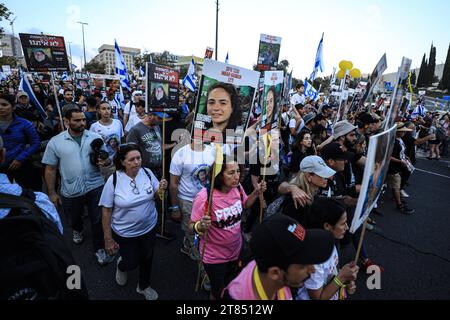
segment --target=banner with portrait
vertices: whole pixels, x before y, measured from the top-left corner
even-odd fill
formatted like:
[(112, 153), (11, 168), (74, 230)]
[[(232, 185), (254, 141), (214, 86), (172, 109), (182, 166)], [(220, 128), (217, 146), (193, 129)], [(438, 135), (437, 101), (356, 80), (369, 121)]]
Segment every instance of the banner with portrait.
[(165, 66), (161, 66), (151, 63), (146, 63), (146, 73), (147, 77), (146, 82), (146, 93), (147, 91), (146, 100), (146, 109), (150, 112), (157, 112), (174, 113), (178, 112), (179, 94), (178, 90), (179, 84), (179, 72), (171, 68)]
[(224, 143), (234, 145), (239, 145), (243, 142), (243, 137), (248, 125), (249, 116), (255, 97), (260, 75), (259, 72), (231, 65), (208, 59), (205, 59), (197, 97), (197, 101), (195, 110), (194, 123), (191, 134), (191, 139), (201, 140), (205, 142), (211, 142)]
[(380, 80), (384, 72), (387, 68), (387, 61), (386, 54), (384, 54), (377, 64), (374, 70), (370, 76), (369, 80), (365, 86), (359, 94), (355, 98), (352, 102), (352, 104), (349, 110), (352, 111), (360, 111), (367, 99), (372, 93), (375, 87)]
[(80, 73), (76, 72), (78, 73), (74, 73), (74, 76), (76, 84), (77, 89), (80, 89), (84, 91), (89, 91), (90, 89), (91, 82), (91, 78), (89, 73)]
[(404, 96), (408, 89), (408, 78), (412, 62), (412, 60), (405, 57), (403, 57), (402, 62), (397, 74), (397, 78), (394, 91), (391, 97), (391, 102), (390, 107), (387, 114), (386, 113), (385, 129), (389, 128), (394, 125), (397, 116), (403, 116), (403, 114), (406, 110), (404, 107), (403, 111), (401, 107), (402, 105)]
[(267, 132), (269, 132), (277, 128), (278, 128), (280, 108), (281, 105), (282, 87), (284, 80), (284, 71), (266, 71), (264, 74), (264, 92), (262, 98), (261, 104), (262, 108), (261, 113), (261, 117), (260, 130)]
[(64, 38), (59, 36), (28, 34), (19, 33), (20, 38), (25, 59), (29, 72), (47, 72), (70, 71)]
[(381, 193), (384, 182), (387, 176), (390, 160), (393, 150), (396, 137), (396, 124), (392, 128), (380, 134), (371, 137), (369, 143), (363, 179), (356, 209), (354, 215), (350, 230), (353, 234), (364, 222), (376, 204)]
[(205, 51), (204, 59), (212, 59), (214, 51), (214, 49), (210, 47), (207, 47)]
[(265, 71), (275, 69), (277, 68), (280, 53), (281, 41), (283, 38), (264, 34), (261, 34), (258, 55), (257, 65), (257, 69), (261, 71)]

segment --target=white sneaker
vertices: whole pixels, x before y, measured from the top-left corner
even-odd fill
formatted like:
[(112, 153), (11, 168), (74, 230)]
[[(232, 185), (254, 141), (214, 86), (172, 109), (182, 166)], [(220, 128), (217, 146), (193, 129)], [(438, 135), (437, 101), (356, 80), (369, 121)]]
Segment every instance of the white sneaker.
[(83, 241), (83, 236), (82, 232), (73, 231), (73, 242), (76, 244), (81, 244)]
[(405, 198), (409, 198), (410, 197), (404, 190), (400, 190), (401, 197)]
[(119, 257), (117, 261), (116, 272), (116, 283), (120, 286), (125, 286), (127, 282), (127, 272), (120, 271), (118, 266), (121, 261), (122, 261), (122, 257)]
[(137, 293), (144, 295), (145, 299), (148, 300), (157, 300), (158, 298), (158, 294), (155, 290), (150, 287), (146, 288), (145, 290), (141, 290), (138, 285), (136, 292), (137, 290)]

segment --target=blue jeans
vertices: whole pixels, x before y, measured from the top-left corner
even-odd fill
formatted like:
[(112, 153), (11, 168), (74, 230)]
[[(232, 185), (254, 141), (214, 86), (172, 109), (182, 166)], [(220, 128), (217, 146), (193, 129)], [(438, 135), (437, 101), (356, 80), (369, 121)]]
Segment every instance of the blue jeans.
[(72, 230), (79, 232), (82, 232), (83, 226), (82, 214), (84, 210), (84, 206), (86, 205), (91, 225), (92, 236), (94, 251), (104, 248), (102, 221), (102, 213), (101, 208), (98, 204), (102, 193), (103, 187), (99, 187), (79, 197), (71, 198), (61, 197), (63, 210), (70, 218)]

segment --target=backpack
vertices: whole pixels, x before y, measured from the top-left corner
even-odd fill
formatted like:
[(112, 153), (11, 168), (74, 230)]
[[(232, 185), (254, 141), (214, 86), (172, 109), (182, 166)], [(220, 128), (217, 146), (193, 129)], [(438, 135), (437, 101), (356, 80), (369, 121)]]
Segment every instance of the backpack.
[(21, 196), (0, 193), (0, 208), (11, 208), (10, 213), (0, 221), (0, 300), (49, 300), (62, 299), (66, 300), (81, 299), (88, 299), (87, 291), (82, 279), (80, 279), (81, 289), (70, 290), (67, 285), (68, 279), (72, 274), (68, 274), (68, 267), (77, 265), (61, 234), (54, 223), (45, 217), (39, 207), (35, 203), (35, 193), (24, 189)]

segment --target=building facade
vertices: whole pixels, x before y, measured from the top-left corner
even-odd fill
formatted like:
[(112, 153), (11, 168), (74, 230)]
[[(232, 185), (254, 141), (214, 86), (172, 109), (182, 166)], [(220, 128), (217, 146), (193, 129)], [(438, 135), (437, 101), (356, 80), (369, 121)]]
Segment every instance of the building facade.
[(3, 34), (5, 35), (0, 36), (0, 49), (2, 53), (3, 56), (7, 56), (11, 57), (22, 58), (23, 56), (21, 45), (19, 38), (13, 36), (8, 34)]
[[(99, 53), (96, 57), (92, 59), (98, 62), (105, 64), (105, 74), (115, 74), (115, 50), (114, 45), (110, 45), (104, 44), (98, 49)], [(140, 55), (141, 51), (140, 49), (127, 47), (120, 47), (120, 49), (129, 73), (133, 73), (136, 69), (134, 65), (134, 58), (139, 55)]]

